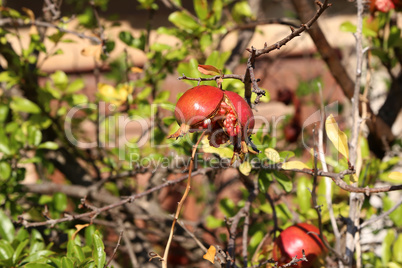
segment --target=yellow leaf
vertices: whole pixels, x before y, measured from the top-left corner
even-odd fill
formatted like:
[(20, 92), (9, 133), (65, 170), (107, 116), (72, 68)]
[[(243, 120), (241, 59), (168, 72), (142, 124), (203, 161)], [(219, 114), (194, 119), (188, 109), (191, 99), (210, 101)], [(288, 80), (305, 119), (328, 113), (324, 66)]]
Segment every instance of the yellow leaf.
[(214, 264), (214, 260), (216, 253), (216, 249), (212, 244), (207, 251), (207, 252), (204, 256), (203, 254), (203, 258), (209, 261), (213, 264)]
[(264, 152), (268, 159), (275, 163), (281, 162), (280, 161), (280, 156), (279, 154), (275, 149), (271, 148), (266, 148)]
[(114, 104), (118, 106), (125, 102), (129, 93), (128, 90), (129, 90), (129, 86), (123, 86), (118, 89), (120, 90), (118, 90), (114, 87), (110, 85), (102, 83), (98, 83), (98, 90), (101, 97), (104, 101)]
[(358, 178), (356, 174), (352, 174), (350, 177), (350, 182), (353, 183), (358, 182)]
[(143, 71), (144, 70), (138, 67), (131, 67), (130, 71), (131, 69), (131, 72), (136, 73), (142, 73)]
[(389, 174), (389, 178), (394, 180), (402, 182), (402, 173), (400, 172), (393, 171), (395, 172), (392, 172)]
[(84, 56), (89, 56), (93, 57), (98, 61), (100, 60), (102, 52), (102, 44), (98, 44), (100, 45), (92, 45), (87, 47), (83, 49), (82, 48), (81, 54)]
[(288, 170), (297, 169), (301, 169), (299, 170), (306, 169), (311, 169), (311, 168), (307, 166), (307, 165), (300, 161), (290, 161), (282, 164), (282, 169)]
[(75, 225), (75, 226), (77, 230), (73, 233), (72, 238), (72, 240), (74, 240), (79, 231), (90, 225), (91, 224), (82, 224), (84, 225), (77, 224), (79, 225)]
[(337, 150), (341, 154), (348, 159), (349, 159), (348, 140), (348, 139), (345, 133), (340, 130), (337, 123), (334, 118), (332, 114), (327, 117), (325, 125), (326, 127), (326, 134)]
[(239, 171), (246, 176), (248, 176), (250, 173), (252, 169), (251, 164), (247, 161), (243, 162), (239, 167)]
[(216, 75), (220, 75), (221, 73), (221, 71), (215, 67), (210, 65), (198, 65), (198, 71), (202, 73), (202, 74), (214, 76)]

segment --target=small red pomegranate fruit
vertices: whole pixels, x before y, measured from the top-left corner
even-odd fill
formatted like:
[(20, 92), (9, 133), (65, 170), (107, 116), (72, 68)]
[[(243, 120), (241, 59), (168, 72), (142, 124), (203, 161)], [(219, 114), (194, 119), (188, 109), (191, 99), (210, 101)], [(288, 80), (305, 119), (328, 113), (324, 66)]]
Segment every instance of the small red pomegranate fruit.
[(306, 223), (301, 223), (289, 227), (283, 231), (281, 233), (274, 242), (273, 251), (273, 259), (278, 262), (279, 265), (283, 265), (290, 262), (295, 255), (299, 258), (303, 257), (302, 250), (304, 250), (308, 262), (301, 261), (297, 263), (297, 267), (302, 268), (314, 267), (318, 263), (320, 259), (326, 255), (327, 249), (323, 243), (319, 236), (319, 230), (316, 226)]
[(244, 99), (238, 94), (215, 87), (206, 85), (199, 85), (188, 90), (181, 96), (176, 105), (175, 112), (175, 117), (181, 128), (167, 138), (177, 138), (184, 135), (188, 132), (205, 131), (208, 137), (211, 146), (217, 147), (227, 142), (231, 142), (234, 146), (235, 154), (240, 154), (240, 157), (249, 151), (246, 142), (254, 126), (254, 118), (252, 110)]

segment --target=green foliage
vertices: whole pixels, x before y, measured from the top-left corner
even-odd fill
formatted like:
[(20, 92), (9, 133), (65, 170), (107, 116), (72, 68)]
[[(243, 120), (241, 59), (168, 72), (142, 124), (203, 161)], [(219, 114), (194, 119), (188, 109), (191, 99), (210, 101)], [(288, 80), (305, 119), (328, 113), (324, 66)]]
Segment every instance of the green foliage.
[[(63, 222), (50, 227), (24, 229), (20, 216), (29, 221), (44, 221), (81, 213), (87, 209), (75, 195), (61, 190), (50, 194), (27, 193), (23, 182), (27, 177), (27, 164), (39, 173), (38, 184), (45, 185), (59, 179), (62, 186), (74, 184), (79, 178), (64, 176), (58, 179), (63, 168), (86, 171), (92, 179), (81, 183), (92, 183), (87, 193), (90, 200), (96, 194), (119, 200), (136, 192), (142, 192), (187, 170), (193, 144), (197, 141), (199, 134), (190, 134), (179, 140), (167, 140), (167, 136), (177, 130), (176, 120), (173, 116), (174, 104), (181, 95), (173, 96), (172, 90), (166, 87), (168, 75), (198, 78), (211, 77), (198, 71), (198, 64), (215, 66), (225, 75), (230, 74), (224, 67), (232, 52), (219, 50), (221, 38), (233, 29), (255, 19), (248, 1), (218, 0), (193, 0), (193, 10), (187, 10), (179, 0), (168, 1), (175, 7), (168, 16), (170, 27), (153, 28), (152, 19), (147, 22), (147, 28), (136, 33), (126, 30), (118, 31), (117, 40), (109, 40), (111, 30), (117, 22), (103, 18), (98, 22), (97, 15), (107, 10), (112, 2), (105, 0), (85, 1), (67, 0), (80, 25), (72, 30), (67, 15), (55, 21), (54, 29), (46, 36), (41, 36), (33, 31), (17, 49), (6, 47), (11, 36), (21, 42), (23, 36), (12, 28), (0, 28), (0, 50), (8, 66), (0, 71), (0, 267), (104, 267), (111, 256), (105, 253), (109, 232), (114, 232), (116, 215), (104, 213), (93, 215), (112, 227), (99, 230), (93, 223), (81, 231), (73, 226), (77, 221)], [(249, 254), (267, 258), (265, 249), (256, 252), (264, 238), (275, 226), (283, 229), (298, 221), (317, 221), (317, 214), (312, 205), (313, 178), (291, 172), (282, 172), (277, 165), (294, 157), (313, 166), (301, 145), (288, 146), (283, 136), (270, 131), (270, 125), (263, 123), (252, 136), (252, 141), (262, 153), (247, 156), (244, 162), (236, 167), (240, 178), (258, 182), (258, 192), (251, 203), (247, 250)], [(217, 243), (226, 244), (229, 238), (226, 231), (232, 217), (243, 210), (252, 194), (240, 183), (233, 199), (217, 193), (233, 182), (222, 182), (219, 177), (228, 167), (217, 165), (233, 156), (233, 146), (222, 148), (206, 147), (208, 140), (202, 140), (203, 154), (196, 155), (197, 169), (208, 168), (202, 185), (193, 188), (191, 194), (203, 207), (202, 218), (197, 224), (214, 235)], [(97, 48), (102, 52), (99, 58), (95, 57), (96, 73), (106, 70), (105, 78), (95, 75), (99, 82), (96, 94), (89, 96), (84, 78), (75, 78), (60, 69), (48, 75), (41, 71), (41, 61), (62, 54), (61, 43), (64, 47), (73, 42), (63, 29), (87, 34), (87, 38), (97, 37), (106, 38)], [(370, 20), (365, 19), (363, 33), (373, 44), (372, 55), (391, 68), (397, 66), (396, 50), (402, 48), (401, 31), (391, 20), (390, 14), (381, 14)], [(379, 181), (390, 184), (401, 183), (388, 175), (401, 162), (397, 156), (383, 161), (370, 155), (368, 141), (360, 138), (362, 169), (359, 180), (359, 187), (372, 187)], [(398, 228), (402, 225), (402, 206), (389, 215), (391, 226), (382, 244), (383, 254), (379, 257), (370, 252), (363, 254), (363, 261), (380, 266), (401, 266), (402, 238)], [(314, 97), (324, 86), (321, 76), (307, 81), (300, 81), (295, 93), (303, 104), (318, 107)], [(319, 178), (317, 187), (318, 203), (321, 207), (322, 222), (329, 242), (334, 243), (325, 195), (329, 187), (323, 178)], [(349, 215), (348, 194), (333, 185), (331, 193), (335, 216)], [(132, 5), (153, 17), (158, 16), (160, 1), (150, 0), (138, 0)], [(347, 159), (334, 157), (339, 152), (331, 146), (332, 154), (326, 161), (334, 173), (349, 169)], [(160, 249), (150, 237), (166, 230), (148, 227), (136, 229), (134, 241), (146, 238), (151, 246)], [(395, 205), (389, 195), (384, 194), (382, 211), (371, 207), (366, 199), (362, 215), (376, 216)], [(87, 144), (93, 140), (81, 129), (84, 124), (96, 126), (98, 147), (94, 149), (76, 146), (79, 141)], [(244, 82), (234, 79), (223, 79), (222, 88), (244, 95)], [(125, 136), (126, 121), (141, 125), (142, 134), (130, 136), (123, 144), (117, 141)], [(29, 22), (32, 18), (10, 8), (1, 8), (2, 18), (11, 18)], [(143, 223), (142, 215), (125, 215), (121, 218), (132, 226)], [(146, 63), (139, 68), (138, 63), (128, 55), (132, 49), (146, 56)], [(115, 51), (117, 41), (128, 49), (112, 61), (108, 56)], [(277, 150), (280, 161), (275, 161), (264, 153), (266, 149)], [(356, 27), (347, 21), (341, 27), (344, 31), (355, 32)], [(144, 186), (139, 177), (150, 175), (152, 184)], [(177, 43), (165, 43), (165, 36), (174, 37)], [(199, 81), (183, 80), (190, 87), (197, 85)], [(305, 133), (303, 142), (314, 140), (310, 134)], [(165, 170), (160, 179), (153, 175), (160, 169)], [(140, 208), (145, 212), (153, 211), (147, 204)], [(269, 102), (269, 91), (260, 101)], [(216, 86), (215, 80), (201, 83)], [(176, 157), (181, 157), (182, 163), (175, 165)], [(267, 198), (268, 194), (273, 196), (272, 204)], [(54, 235), (61, 239), (53, 244)], [(76, 165), (62, 161), (78, 161)], [(282, 133), (283, 123), (276, 131)], [(159, 207), (156, 213), (166, 213)], [(241, 218), (239, 227), (246, 223)], [(153, 206), (164, 201), (158, 199)], [(62, 158), (69, 154), (73, 159)], [(170, 187), (179, 192), (183, 189)], [(171, 219), (162, 217), (166, 223)]]

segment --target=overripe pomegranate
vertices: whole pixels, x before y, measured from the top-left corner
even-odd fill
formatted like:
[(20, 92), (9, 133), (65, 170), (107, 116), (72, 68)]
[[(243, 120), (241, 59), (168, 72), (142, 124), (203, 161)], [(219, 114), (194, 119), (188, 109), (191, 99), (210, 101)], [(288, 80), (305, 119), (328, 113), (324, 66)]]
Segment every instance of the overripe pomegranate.
[(234, 92), (226, 91), (216, 87), (205, 85), (199, 85), (188, 90), (181, 96), (176, 105), (175, 112), (175, 117), (181, 128), (167, 138), (177, 138), (184, 135), (188, 132), (205, 131), (211, 146), (218, 147), (227, 142), (231, 142), (234, 146), (234, 153), (242, 155), (249, 151), (246, 142), (254, 126), (254, 118), (252, 110), (247, 103), (241, 96)]
[(281, 233), (274, 242), (273, 251), (273, 258), (280, 265), (288, 263), (296, 256), (301, 259), (302, 255), (302, 250), (304, 250), (308, 262), (301, 261), (297, 263), (297, 267), (302, 268), (314, 267), (318, 264), (320, 259), (326, 255), (327, 249), (323, 243), (319, 236), (319, 230), (316, 226), (306, 223), (300, 223), (289, 227), (283, 231)]

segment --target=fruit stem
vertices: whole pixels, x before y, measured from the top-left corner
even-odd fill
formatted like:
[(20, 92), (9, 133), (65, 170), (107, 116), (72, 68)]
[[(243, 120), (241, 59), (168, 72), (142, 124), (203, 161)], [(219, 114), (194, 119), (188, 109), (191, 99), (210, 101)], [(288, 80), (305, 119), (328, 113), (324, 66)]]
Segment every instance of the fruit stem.
[(162, 268), (167, 268), (167, 261), (170, 247), (173, 237), (173, 236), (175, 225), (179, 217), (180, 212), (187, 197), (191, 188), (191, 178), (195, 155), (197, 150), (197, 148), (200, 142), (204, 136), (206, 131), (203, 131), (196, 144), (193, 146), (191, 158), (189, 166), (188, 177), (186, 189), (179, 203), (178, 204), (177, 208), (172, 224), (168, 240), (163, 257), (161, 260), (162, 264)]

